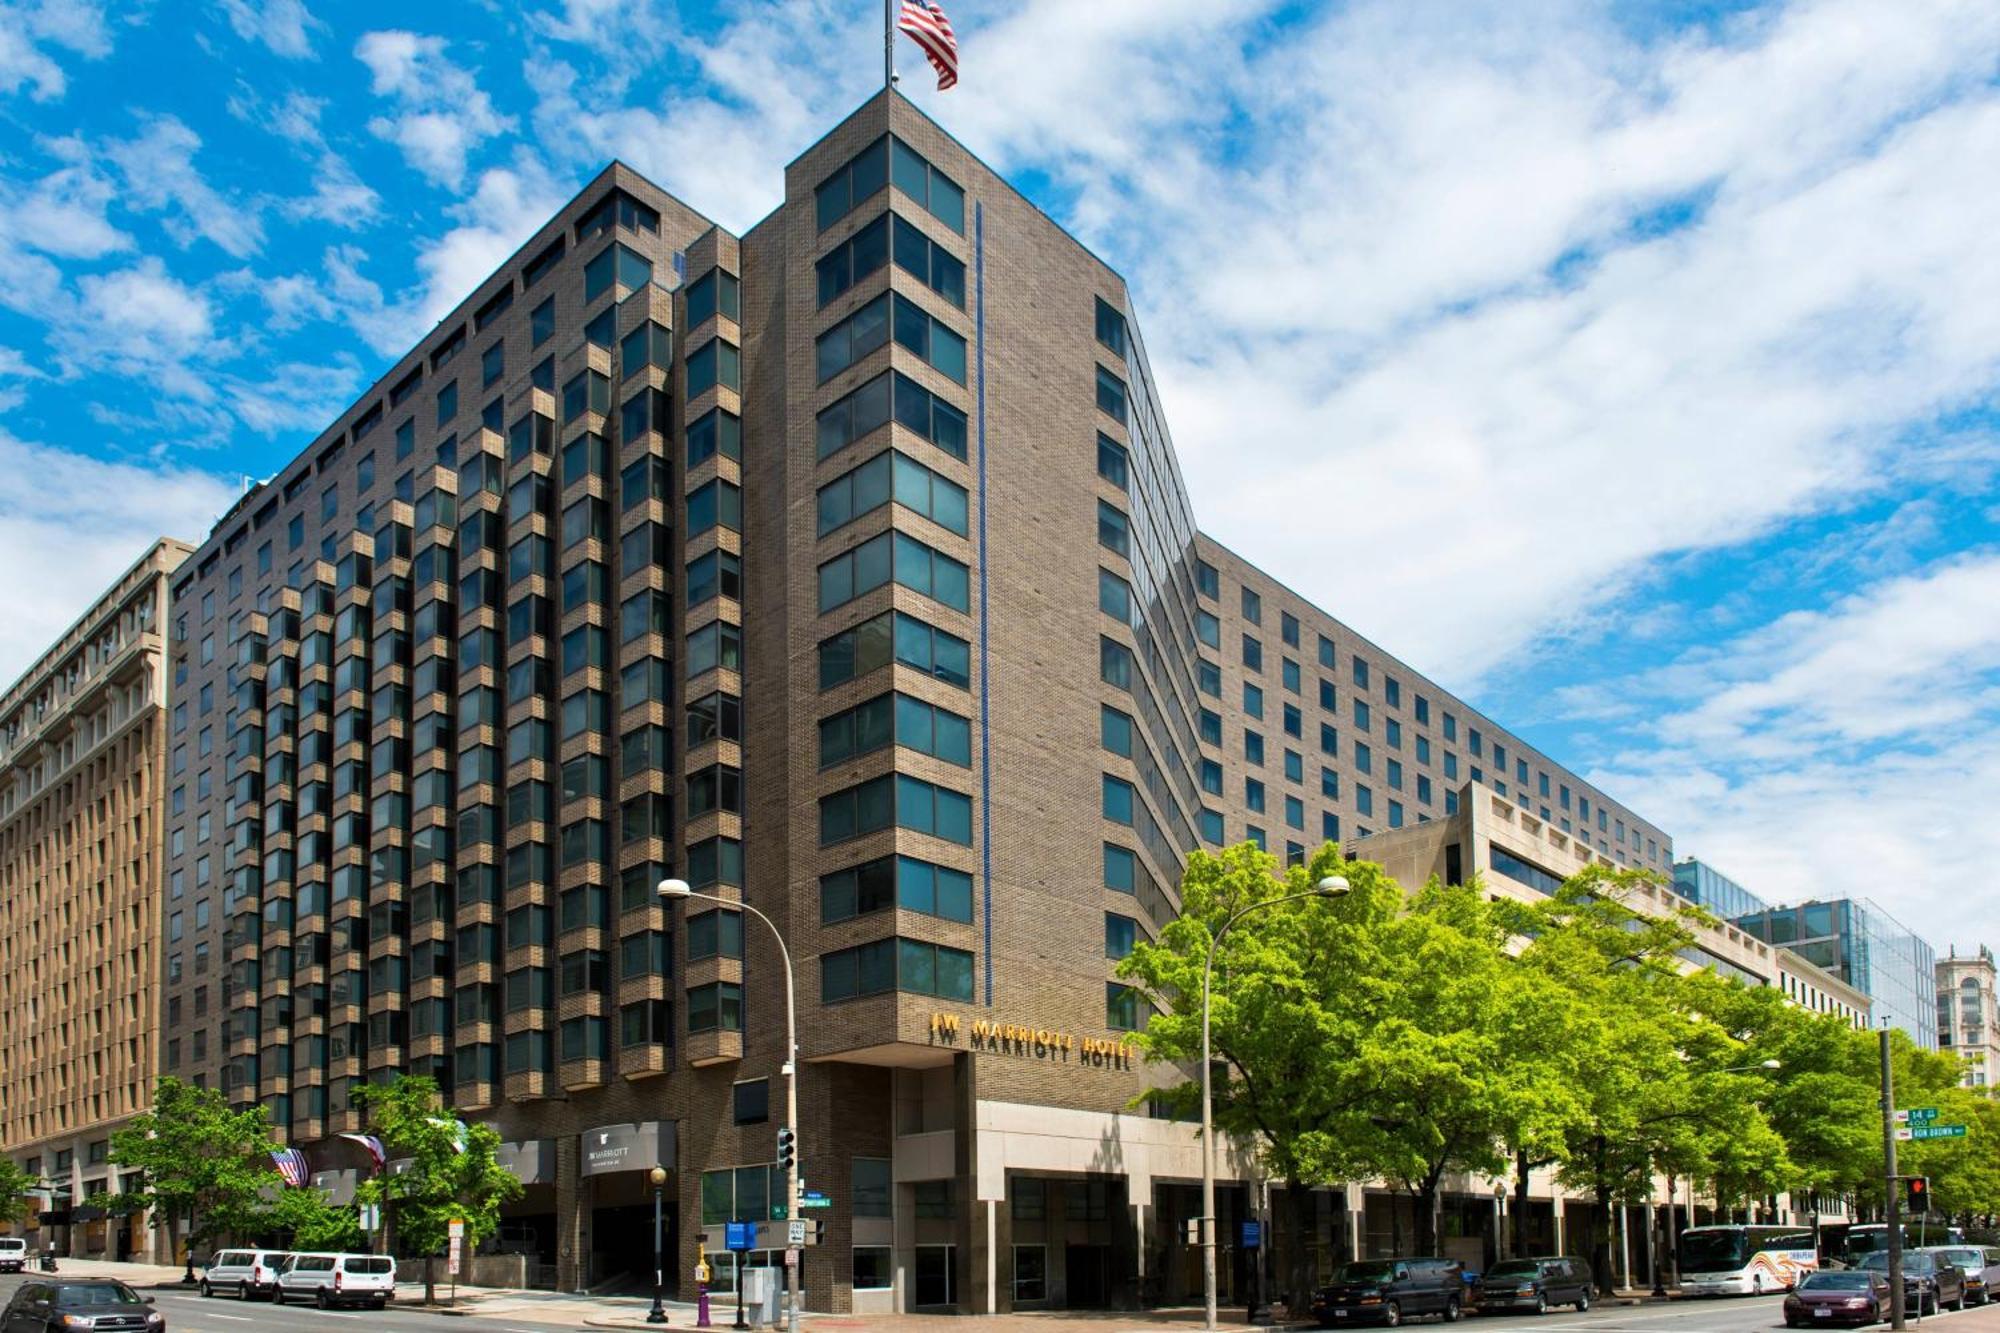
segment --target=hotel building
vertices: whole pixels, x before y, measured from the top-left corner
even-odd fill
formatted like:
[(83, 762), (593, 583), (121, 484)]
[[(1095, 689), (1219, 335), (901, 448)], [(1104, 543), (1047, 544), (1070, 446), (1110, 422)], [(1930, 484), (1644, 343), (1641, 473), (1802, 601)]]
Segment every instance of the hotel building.
[[(1197, 1211), (1198, 1155), (1190, 1128), (1127, 1109), (1150, 1077), (1123, 1037), (1141, 1018), (1116, 961), (1173, 915), (1185, 849), (1255, 838), (1278, 856), (1453, 816), (1468, 791), (1496, 795), (1593, 856), (1668, 873), (1673, 851), (1664, 833), (1197, 530), (1125, 282), (907, 101), (879, 94), (788, 165), (782, 205), (739, 237), (617, 164), (607, 168), (308, 447), (220, 521), (175, 582), (176, 670), (218, 713), (174, 753), (176, 880), (203, 914), (166, 955), (167, 1069), (266, 1105), (336, 1193), (353, 1186), (356, 1083), (406, 1068), (435, 1077), (459, 1113), (491, 1121), (528, 1188), (504, 1232), (533, 1280), (571, 1289), (651, 1267), (649, 1166), (669, 1168), (670, 1280), (685, 1296), (704, 1233), (727, 1291), (719, 1222), (772, 1216), (785, 1022), (783, 965), (769, 931), (728, 904), (752, 904), (778, 922), (798, 970), (802, 1165), (827, 1227), (803, 1268), (814, 1309), (1002, 1309), (1186, 1299), (1200, 1279), (1182, 1224)], [(1351, 1251), (1350, 1210), (1328, 1191), (1323, 1257)], [(662, 905), (653, 886), (670, 875), (725, 901)], [(1222, 1189), (1225, 1235), (1250, 1198), (1240, 1178)], [(195, 986), (217, 998), (192, 1024)]]

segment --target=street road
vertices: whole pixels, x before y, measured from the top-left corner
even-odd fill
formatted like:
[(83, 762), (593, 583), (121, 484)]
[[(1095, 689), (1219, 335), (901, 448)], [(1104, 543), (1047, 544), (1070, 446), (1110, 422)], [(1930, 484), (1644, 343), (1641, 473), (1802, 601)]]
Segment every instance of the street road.
[[(537, 1324), (499, 1318), (453, 1317), (392, 1306), (381, 1313), (369, 1309), (321, 1311), (310, 1305), (294, 1303), (281, 1307), (265, 1302), (243, 1303), (228, 1297), (205, 1299), (192, 1289), (138, 1287), (139, 1294), (154, 1296), (169, 1333), (363, 1333), (424, 1330), (435, 1333), (547, 1333), (563, 1325)], [(11, 1275), (0, 1276), (0, 1307), (22, 1282), (40, 1274)], [(59, 1271), (53, 1278), (87, 1280), (93, 1275)]]
[[(1713, 1298), (1634, 1306), (1599, 1305), (1583, 1316), (1565, 1309), (1542, 1317), (1506, 1315), (1483, 1317), (1478, 1321), (1498, 1333), (1518, 1321), (1523, 1333), (1759, 1333), (1765, 1330), (1785, 1328), (1781, 1296), (1754, 1298)], [(1961, 1316), (1949, 1312), (1924, 1318), (1922, 1327), (1949, 1330)], [(1867, 1327), (1880, 1331), (1889, 1328), (1887, 1322)], [(1919, 1327), (1913, 1316), (1910, 1327)]]

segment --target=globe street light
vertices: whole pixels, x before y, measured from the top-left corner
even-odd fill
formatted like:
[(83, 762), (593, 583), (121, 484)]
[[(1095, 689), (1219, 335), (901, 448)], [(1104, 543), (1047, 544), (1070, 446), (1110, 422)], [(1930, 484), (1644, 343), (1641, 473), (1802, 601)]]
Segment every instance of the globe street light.
[(1352, 891), (1349, 882), (1341, 876), (1326, 876), (1313, 889), (1250, 903), (1229, 915), (1211, 938), (1204, 967), (1202, 989), (1201, 1093), (1203, 1274), (1206, 1330), (1217, 1330), (1217, 1292), (1212, 1103), (1211, 1033), (1211, 984), (1217, 944), (1236, 922), (1252, 912), (1287, 902), (1314, 897), (1339, 898)]
[[(798, 1117), (796, 1077), (797, 1050), (795, 989), (792, 960), (782, 933), (768, 916), (750, 904), (696, 891), (684, 880), (669, 878), (658, 883), (658, 894), (667, 899), (703, 899), (750, 913), (770, 929), (779, 949), (785, 972), (787, 1030), (784, 1062), (780, 1070), (786, 1080), (786, 1125), (796, 1140)], [(790, 1258), (797, 1251), (788, 1244), (786, 1252), (788, 1275), (786, 1297), (788, 1333), (799, 1333), (799, 1275)], [(800, 1187), (797, 1152), (795, 1147), (786, 1166), (787, 1221), (800, 1218)]]
[(663, 1190), (668, 1174), (662, 1166), (654, 1165), (647, 1175), (653, 1189), (655, 1209), (654, 1221), (655, 1263), (652, 1306), (645, 1321), (650, 1324), (665, 1324), (669, 1322), (663, 1304), (663, 1229), (662, 1212)]

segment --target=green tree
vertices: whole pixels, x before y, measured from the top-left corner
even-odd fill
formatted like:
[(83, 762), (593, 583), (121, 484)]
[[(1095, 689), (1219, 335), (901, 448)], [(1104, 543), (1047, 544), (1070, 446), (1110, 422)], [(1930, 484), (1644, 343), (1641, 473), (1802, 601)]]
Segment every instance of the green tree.
[(111, 1137), (110, 1160), (124, 1170), (140, 1173), (136, 1187), (116, 1196), (95, 1198), (90, 1202), (127, 1211), (153, 1209), (170, 1227), (182, 1226), (180, 1240), (190, 1248), (207, 1240), (258, 1231), (267, 1207), (265, 1200), (281, 1186), (269, 1155), (275, 1146), (264, 1109), (231, 1110), (217, 1089), (201, 1089), (169, 1075), (158, 1079), (153, 1106)]
[(354, 1207), (333, 1204), (321, 1189), (309, 1187), (282, 1189), (261, 1220), (259, 1230), (268, 1233), (282, 1232), (287, 1238), (287, 1248), (308, 1251), (355, 1251), (363, 1245), (363, 1236)]
[(0, 1223), (15, 1224), (25, 1221), (32, 1208), (29, 1193), (39, 1182), (10, 1157), (0, 1156)]
[(468, 1254), (498, 1228), (500, 1206), (522, 1194), (520, 1181), (496, 1162), (499, 1135), (488, 1125), (464, 1125), (443, 1107), (433, 1079), (403, 1074), (390, 1083), (365, 1085), (356, 1089), (355, 1100), (365, 1106), (371, 1131), (381, 1138), (390, 1157), (409, 1159), (408, 1169), (399, 1174), (369, 1178), (357, 1190), (357, 1203), (382, 1205), (404, 1246), (425, 1256), (425, 1302), (435, 1301), (435, 1259), (448, 1242), (450, 1222), (456, 1217), (465, 1223), (465, 1249)]
[(1219, 1134), (1255, 1140), (1265, 1171), (1285, 1185), (1289, 1217), (1276, 1229), (1286, 1288), (1306, 1291), (1314, 1280), (1306, 1240), (1312, 1234), (1312, 1187), (1348, 1178), (1351, 1146), (1368, 1125), (1360, 1110), (1360, 1090), (1342, 1067), (1342, 1054), (1359, 1044), (1364, 1014), (1353, 993), (1383, 973), (1378, 931), (1402, 910), (1402, 891), (1374, 866), (1343, 862), (1330, 844), (1307, 864), (1278, 875), (1275, 860), (1247, 842), (1216, 854), (1192, 853), (1181, 884), (1182, 911), (1153, 942), (1141, 943), (1119, 967), (1157, 1010), (1135, 1039), (1150, 1060), (1194, 1071), (1193, 1078), (1146, 1094), (1184, 1119), (1198, 1117), (1203, 967), (1212, 941), (1232, 913), (1288, 895), (1307, 893), (1322, 877), (1339, 872), (1353, 887), (1343, 900), (1309, 897), (1260, 909), (1222, 937), (1216, 949), (1211, 1008), (1214, 1120)]
[(1575, 1027), (1569, 998), (1542, 974), (1521, 967), (1506, 953), (1507, 931), (1476, 885), (1446, 885), (1434, 880), (1410, 898), (1408, 908), (1381, 927), (1383, 972), (1366, 992), (1359, 1042), (1344, 1053), (1367, 1124), (1358, 1141), (1359, 1174), (1380, 1176), (1398, 1184), (1412, 1200), (1416, 1253), (1436, 1252), (1436, 1199), (1445, 1174), (1454, 1170), (1498, 1175), (1505, 1170), (1508, 1141), (1547, 1144), (1576, 1115), (1561, 1049)]
[[(1743, 1176), (1770, 1170), (1783, 1148), (1754, 1102), (1761, 1084), (1755, 1078), (1709, 1072), (1744, 1062), (1730, 1057), (1743, 1048), (1705, 1017), (1681, 956), (1708, 918), (1695, 907), (1661, 914), (1651, 902), (1643, 913), (1631, 904), (1658, 876), (1593, 865), (1573, 877), (1546, 898), (1528, 902), (1502, 900), (1493, 911), (1520, 946), (1518, 962), (1571, 998), (1573, 1020), (1563, 1035), (1565, 1046), (1549, 1061), (1549, 1074), (1565, 1083), (1574, 1099), (1563, 1125), (1564, 1143), (1552, 1152), (1560, 1184), (1588, 1194), (1595, 1205), (1579, 1248), (1591, 1258), (1601, 1286), (1608, 1291), (1612, 1271), (1609, 1229), (1601, 1225), (1615, 1204), (1647, 1201), (1656, 1174), (1714, 1176), (1722, 1163)], [(1515, 1250), (1522, 1250), (1521, 1220), (1527, 1212), (1527, 1176), (1516, 1177)]]

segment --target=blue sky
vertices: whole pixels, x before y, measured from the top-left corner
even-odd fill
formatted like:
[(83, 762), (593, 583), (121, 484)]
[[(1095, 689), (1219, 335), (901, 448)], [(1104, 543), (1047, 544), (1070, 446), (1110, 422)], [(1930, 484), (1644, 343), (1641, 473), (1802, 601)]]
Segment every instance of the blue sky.
[[(1988, 867), (2000, 859), (2000, 500), (1993, 409), (2000, 350), (2000, 10), (1982, 0), (1797, 0), (1793, 3), (1300, 3), (1296, 0), (954, 0), (964, 82), (938, 96), (905, 44), (906, 91), (1129, 277), (1203, 526), (1668, 827), (1678, 844), (1774, 899), (1852, 892), (1875, 896), (1941, 946), (2000, 935)], [(0, 561), (0, 674), (11, 675), (160, 529), (197, 539), (248, 476), (267, 476), (613, 155), (731, 227), (746, 227), (777, 201), (781, 167), (879, 82), (879, 9), (872, 0), (766, 0), (710, 6), (634, 0), (379, 5), (361, 0), (0, 0)]]

